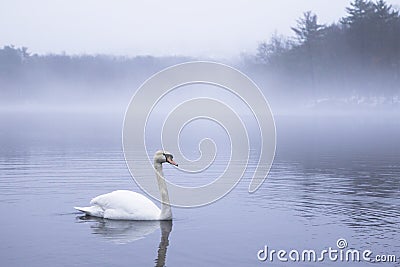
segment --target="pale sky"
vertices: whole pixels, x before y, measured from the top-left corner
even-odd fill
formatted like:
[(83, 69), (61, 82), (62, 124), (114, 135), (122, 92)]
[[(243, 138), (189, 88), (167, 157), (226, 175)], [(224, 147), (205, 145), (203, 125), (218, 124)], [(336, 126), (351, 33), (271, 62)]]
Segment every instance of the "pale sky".
[[(197, 1), (179, 0), (148, 0), (144, 1), (110, 0), (0, 0), (0, 47), (11, 44), (18, 46), (27, 46), (30, 52), (42, 54), (49, 53), (87, 54), (138, 55), (179, 55), (217, 57), (228, 57), (237, 56), (241, 53), (254, 53), (258, 43), (268, 39), (275, 32), (286, 35), (292, 35), (290, 27), (296, 25), (296, 19), (300, 17), (304, 11), (311, 10), (318, 15), (321, 23), (333, 23), (345, 14), (345, 7), (349, 5), (350, 0), (208, 0)], [(387, 1), (396, 6), (400, 6), (400, 0)]]

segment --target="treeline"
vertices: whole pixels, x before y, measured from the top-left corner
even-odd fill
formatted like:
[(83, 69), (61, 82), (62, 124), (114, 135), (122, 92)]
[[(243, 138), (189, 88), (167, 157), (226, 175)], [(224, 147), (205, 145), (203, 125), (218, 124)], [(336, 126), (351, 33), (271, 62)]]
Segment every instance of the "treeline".
[(275, 87), (290, 93), (321, 97), (361, 95), (366, 96), (379, 96), (392, 98), (400, 96), (400, 12), (382, 0), (375, 2), (363, 0), (354, 0), (346, 10), (347, 14), (336, 23), (329, 25), (318, 24), (318, 17), (310, 11), (304, 13), (302, 17), (297, 20), (297, 25), (292, 28), (295, 37), (289, 38), (275, 34), (270, 40), (259, 45), (257, 55), (247, 59), (245, 65), (250, 66), (267, 80), (275, 81)]
[[(292, 29), (295, 37), (287, 37), (275, 34), (269, 41), (259, 44), (256, 54), (243, 57), (237, 66), (256, 80), (271, 96), (287, 102), (288, 98), (296, 101), (302, 97), (307, 100), (311, 99), (360, 97), (380, 97), (400, 105), (400, 12), (382, 0), (375, 2), (364, 0), (353, 0), (347, 9), (347, 14), (337, 22), (330, 25), (319, 24), (317, 15), (309, 11), (304, 13)], [(32, 101), (37, 95), (59, 98), (66, 101), (84, 97), (113, 96), (129, 97), (138, 86), (151, 75), (167, 66), (194, 59), (186, 57), (155, 57), (149, 56), (127, 57), (116, 57), (100, 55), (87, 55), (75, 56), (50, 54), (46, 55), (31, 54), (26, 47), (6, 46), (0, 49), (0, 104), (12, 100), (21, 100)]]
[(30, 54), (27, 47), (18, 48), (13, 46), (5, 46), (0, 51), (0, 102), (12, 100), (22, 100), (27, 99), (32, 100), (32, 96), (63, 97), (70, 99), (90, 96), (94, 98), (108, 95), (125, 97), (127, 95), (131, 95), (133, 91), (151, 75), (165, 67), (190, 60), (190, 57), (158, 57), (148, 56), (126, 57), (118, 57), (103, 55), (86, 55), (74, 56), (54, 54), (42, 55)]

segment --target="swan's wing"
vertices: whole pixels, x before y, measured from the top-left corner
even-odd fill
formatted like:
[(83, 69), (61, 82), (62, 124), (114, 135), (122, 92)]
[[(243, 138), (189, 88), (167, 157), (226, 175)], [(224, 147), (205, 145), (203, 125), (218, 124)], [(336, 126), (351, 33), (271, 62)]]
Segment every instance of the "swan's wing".
[(73, 207), (77, 210), (83, 212), (87, 215), (98, 217), (103, 217), (104, 215), (104, 210), (100, 207), (96, 205), (88, 207)]
[(126, 190), (118, 190), (107, 194), (104, 194), (94, 198), (90, 203), (94, 206), (97, 206), (104, 210), (104, 218), (114, 219), (129, 220), (158, 220), (160, 215), (160, 210), (154, 203), (144, 196), (138, 193)]

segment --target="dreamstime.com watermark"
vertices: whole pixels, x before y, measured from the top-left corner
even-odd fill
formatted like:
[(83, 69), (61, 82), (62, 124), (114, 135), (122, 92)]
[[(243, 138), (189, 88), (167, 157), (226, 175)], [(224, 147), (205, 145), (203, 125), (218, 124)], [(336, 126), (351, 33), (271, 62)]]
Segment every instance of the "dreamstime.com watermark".
[(375, 255), (370, 249), (362, 250), (348, 248), (348, 244), (345, 238), (339, 238), (336, 243), (336, 247), (330, 247), (320, 250), (309, 249), (299, 250), (295, 249), (289, 250), (279, 250), (271, 249), (267, 246), (257, 252), (257, 260), (264, 262), (268, 261), (271, 262), (277, 261), (282, 262), (324, 262), (328, 261), (335, 262), (361, 262), (388, 263), (394, 263), (400, 260), (398, 258), (395, 254), (379, 254)]

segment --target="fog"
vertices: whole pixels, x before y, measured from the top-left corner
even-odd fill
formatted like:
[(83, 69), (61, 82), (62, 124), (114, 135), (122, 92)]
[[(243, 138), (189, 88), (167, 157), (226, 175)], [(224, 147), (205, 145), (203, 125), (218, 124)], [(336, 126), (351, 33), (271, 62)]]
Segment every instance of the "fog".
[[(155, 2), (89, 0), (85, 1), (28, 1), (16, 0), (3, 5), (0, 11), (0, 93), (0, 212), (7, 215), (2, 217), (0, 255), (4, 266), (30, 266), (103, 265), (111, 260), (120, 266), (164, 264), (174, 266), (204, 266), (203, 259), (212, 265), (253, 266), (257, 261), (257, 252), (264, 244), (274, 248), (317, 248), (336, 247), (339, 237), (347, 238), (350, 248), (372, 250), (374, 255), (399, 255), (400, 191), (400, 16), (397, 7), (383, 1), (354, 0), (338, 11), (339, 1), (318, 0), (296, 1), (239, 1), (232, 4), (233, 12), (224, 9), (232, 3), (224, 1), (212, 2), (216, 9), (206, 12), (211, 2), (185, 3), (181, 10), (175, 0), (163, 2), (153, 14), (151, 8), (140, 14), (144, 6), (158, 6)], [(73, 207), (87, 204), (92, 197), (119, 189), (126, 189), (157, 197), (159, 192), (143, 190), (143, 185), (157, 186), (151, 158), (159, 148), (171, 152), (179, 166), (163, 165), (171, 200), (179, 196), (170, 188), (175, 185), (186, 187), (190, 199), (196, 200), (192, 189), (203, 188), (217, 180), (233, 191), (212, 204), (194, 209), (173, 208), (174, 224), (160, 231), (143, 235), (139, 226), (126, 221), (113, 224), (84, 217), (74, 212)], [(141, 87), (153, 74), (177, 64), (198, 60), (219, 62), (234, 67), (255, 82), (268, 103), (250, 82), (236, 89), (236, 82), (245, 80), (216, 71), (211, 73), (228, 80), (229, 85), (200, 83), (173, 85), (174, 80), (193, 78), (193, 69), (185, 75), (164, 76), (172, 88)], [(275, 35), (271, 25), (280, 24)], [(360, 262), (349, 262), (350, 266), (362, 266)], [(113, 8), (130, 7), (119, 13)], [(242, 54), (242, 47), (251, 49)], [(103, 237), (120, 245), (104, 241)]]
[[(400, 111), (400, 16), (397, 9), (384, 1), (374, 2), (369, 2), (365, 5), (355, 2), (349, 4), (345, 14), (332, 24), (322, 24), (314, 12), (306, 12), (291, 26), (292, 35), (273, 34), (270, 39), (260, 43), (256, 52), (219, 60), (208, 57), (180, 56), (136, 56), (47, 54), (39, 55), (31, 52), (29, 47), (16, 47), (8, 44), (0, 49), (0, 109), (2, 120), (1, 136), (3, 145), (12, 142), (19, 143), (28, 131), (34, 143), (36, 139), (55, 140), (68, 142), (77, 138), (84, 142), (90, 143), (93, 136), (103, 141), (110, 140), (119, 145), (124, 114), (131, 97), (148, 78), (165, 68), (180, 63), (197, 60), (213, 60), (233, 66), (253, 80), (264, 94), (274, 114), (279, 132), (291, 123), (283, 118), (303, 116), (307, 126), (309, 122), (325, 120), (329, 129), (329, 121), (334, 121), (342, 128), (354, 127), (354, 122), (385, 121), (392, 125), (398, 120)], [(208, 96), (223, 99), (231, 104), (243, 118), (249, 115), (249, 111), (241, 107), (243, 100), (229, 100), (235, 97), (216, 87), (201, 88), (189, 85), (177, 95), (168, 97), (154, 112), (161, 118), (166, 115), (178, 104), (186, 99)], [(154, 124), (160, 124), (163, 119), (156, 119)], [(250, 119), (251, 129), (256, 129)], [(286, 121), (283, 127), (280, 123)]]
[[(274, 1), (254, 0), (250, 2), (244, 0), (232, 1), (221, 0), (217, 2), (208, 0), (199, 2), (188, 2), (177, 0), (165, 1), (127, 1), (89, 0), (83, 2), (76, 0), (65, 1), (39, 0), (33, 2), (22, 0), (15, 0), (3, 4), (0, 10), (0, 33), (2, 37), (0, 45), (12, 44), (29, 47), (32, 52), (40, 54), (65, 52), (69, 54), (79, 55), (84, 53), (93, 54), (108, 54), (125, 56), (148, 55), (162, 56), (175, 55), (184, 55), (208, 57), (230, 57), (246, 51), (253, 51), (258, 43), (276, 31), (287, 34), (291, 31), (289, 27), (304, 10), (312, 10), (318, 13), (324, 23), (331, 23), (344, 14), (348, 0), (326, 1), (316, 0), (294, 1)], [(399, 0), (392, 0), (394, 4), (400, 4)]]

